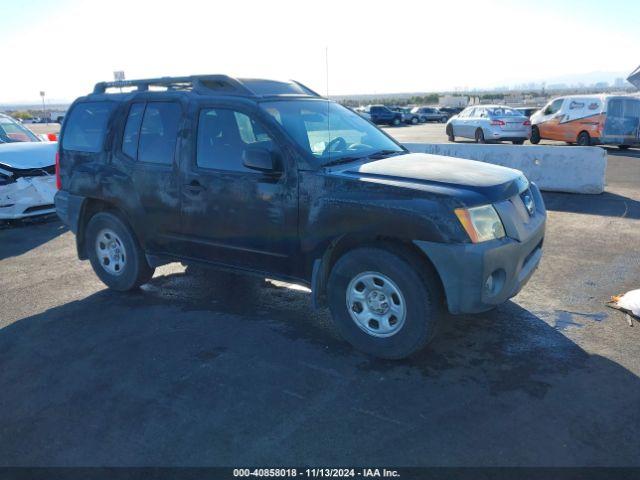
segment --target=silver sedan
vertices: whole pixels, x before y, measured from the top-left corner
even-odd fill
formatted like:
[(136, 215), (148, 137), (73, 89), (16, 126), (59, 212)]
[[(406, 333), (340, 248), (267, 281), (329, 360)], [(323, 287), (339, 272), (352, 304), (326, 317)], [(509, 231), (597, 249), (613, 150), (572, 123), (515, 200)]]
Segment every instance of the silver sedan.
[(455, 141), (456, 137), (461, 137), (473, 139), (478, 143), (484, 143), (492, 141), (510, 141), (515, 144), (522, 144), (531, 137), (531, 124), (529, 119), (513, 108), (497, 105), (484, 105), (465, 108), (459, 115), (453, 117), (447, 122), (446, 131), (449, 141)]

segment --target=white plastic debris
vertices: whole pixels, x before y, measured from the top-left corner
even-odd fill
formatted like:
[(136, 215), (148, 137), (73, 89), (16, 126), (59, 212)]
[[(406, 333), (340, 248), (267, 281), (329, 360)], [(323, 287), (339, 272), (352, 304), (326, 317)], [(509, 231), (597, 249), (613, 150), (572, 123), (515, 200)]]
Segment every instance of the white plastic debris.
[(58, 144), (51, 142), (17, 142), (0, 144), (0, 220), (10, 220), (51, 213), (55, 212), (54, 197), (56, 190), (56, 180), (54, 172), (55, 156)]
[(632, 290), (620, 296), (614, 297), (614, 300), (617, 307), (631, 312), (635, 316), (640, 318), (640, 289), (635, 289), (637, 290)]

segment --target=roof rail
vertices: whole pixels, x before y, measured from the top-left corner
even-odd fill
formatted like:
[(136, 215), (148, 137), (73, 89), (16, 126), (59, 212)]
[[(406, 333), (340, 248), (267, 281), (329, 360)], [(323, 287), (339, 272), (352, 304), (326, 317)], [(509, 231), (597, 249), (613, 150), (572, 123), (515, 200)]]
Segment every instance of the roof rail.
[(318, 97), (322, 97), (322, 96), (313, 90), (309, 88), (305, 85), (295, 80), (291, 80), (291, 82), (295, 84), (302, 89), (308, 92), (310, 95)]
[(104, 94), (108, 88), (117, 88), (136, 87), (138, 92), (149, 91), (150, 87), (165, 87), (169, 90), (175, 90), (179, 91), (190, 90), (196, 91), (202, 93), (210, 92), (213, 90), (224, 94), (256, 97), (255, 93), (248, 88), (239, 81), (226, 75), (192, 75), (194, 76), (172, 77), (165, 77), (135, 80), (128, 80), (105, 82), (99, 82), (94, 86), (93, 94)]
[(638, 68), (631, 73), (627, 79), (627, 81), (634, 85), (636, 88), (640, 89), (640, 65)]

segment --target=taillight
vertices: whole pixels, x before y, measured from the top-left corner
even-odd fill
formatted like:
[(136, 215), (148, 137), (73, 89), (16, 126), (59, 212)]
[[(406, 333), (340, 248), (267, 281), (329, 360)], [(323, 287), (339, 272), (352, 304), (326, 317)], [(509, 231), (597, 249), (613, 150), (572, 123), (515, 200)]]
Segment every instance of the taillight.
[(60, 190), (62, 186), (61, 184), (60, 163), (60, 157), (59, 152), (56, 152), (55, 163), (56, 184), (57, 189)]
[(47, 136), (48, 140), (52, 142), (56, 142), (57, 140), (57, 135), (54, 133), (48, 133)]
[(493, 120), (492, 122), (491, 120), (491, 125), (494, 126), (504, 126), (505, 124), (505, 122), (501, 120)]
[(526, 120), (523, 124), (525, 126), (531, 126), (531, 124), (530, 120)]

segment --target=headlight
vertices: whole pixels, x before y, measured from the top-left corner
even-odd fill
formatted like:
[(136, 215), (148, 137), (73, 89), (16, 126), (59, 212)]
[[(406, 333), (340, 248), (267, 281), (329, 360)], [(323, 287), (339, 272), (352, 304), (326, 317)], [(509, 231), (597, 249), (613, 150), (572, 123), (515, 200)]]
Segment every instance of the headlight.
[(473, 243), (477, 243), (504, 237), (505, 233), (503, 225), (495, 209), (491, 204), (467, 209), (461, 208), (455, 209), (455, 213)]

